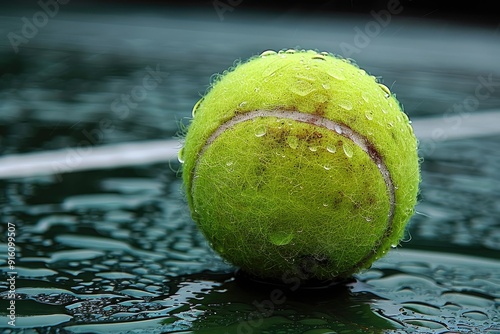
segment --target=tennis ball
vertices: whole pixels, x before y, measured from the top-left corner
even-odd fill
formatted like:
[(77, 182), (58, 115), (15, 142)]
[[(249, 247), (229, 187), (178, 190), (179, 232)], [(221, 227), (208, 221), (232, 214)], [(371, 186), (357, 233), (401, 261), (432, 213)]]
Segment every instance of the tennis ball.
[(324, 52), (288, 50), (279, 52), (267, 51), (235, 66), (216, 78), (207, 93), (195, 106), (179, 158), (182, 163), (184, 188), (193, 218), (215, 251), (232, 264), (257, 277), (275, 279), (294, 276), (303, 279), (326, 280), (346, 278), (370, 265), (398, 243), (403, 236), (406, 224), (414, 212), (420, 176), (416, 140), (408, 118), (389, 89), (350, 61)]

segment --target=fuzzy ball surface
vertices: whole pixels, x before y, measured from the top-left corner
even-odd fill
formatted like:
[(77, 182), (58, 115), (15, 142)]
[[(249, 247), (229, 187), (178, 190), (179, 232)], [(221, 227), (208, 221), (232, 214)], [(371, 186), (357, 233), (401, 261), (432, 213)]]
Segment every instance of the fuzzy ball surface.
[(288, 277), (323, 280), (346, 278), (370, 265), (399, 243), (405, 232), (405, 226), (414, 212), (420, 178), (417, 142), (408, 118), (389, 89), (350, 61), (328, 53), (302, 50), (284, 50), (279, 52), (267, 51), (234, 66), (215, 79), (205, 96), (196, 104), (179, 158), (183, 165), (184, 187), (193, 218), (215, 251), (232, 264), (253, 275), (264, 278), (281, 279)]

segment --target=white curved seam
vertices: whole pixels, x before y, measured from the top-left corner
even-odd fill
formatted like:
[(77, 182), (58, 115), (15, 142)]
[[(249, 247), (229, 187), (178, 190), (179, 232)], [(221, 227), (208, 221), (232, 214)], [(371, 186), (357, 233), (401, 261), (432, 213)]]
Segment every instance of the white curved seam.
[[(389, 199), (390, 207), (388, 215), (387, 227), (386, 232), (390, 231), (395, 209), (395, 188), (391, 179), (389, 170), (380, 155), (367, 139), (344, 124), (332, 120), (318, 115), (299, 112), (295, 111), (277, 110), (256, 110), (237, 115), (219, 126), (207, 140), (205, 144), (200, 151), (199, 156), (202, 156), (206, 150), (222, 133), (240, 123), (263, 117), (271, 117), (287, 119), (310, 124), (331, 130), (344, 137), (350, 140), (367, 154), (375, 164), (381, 174), (386, 186)], [(197, 163), (193, 169), (193, 175), (196, 175), (196, 171)]]

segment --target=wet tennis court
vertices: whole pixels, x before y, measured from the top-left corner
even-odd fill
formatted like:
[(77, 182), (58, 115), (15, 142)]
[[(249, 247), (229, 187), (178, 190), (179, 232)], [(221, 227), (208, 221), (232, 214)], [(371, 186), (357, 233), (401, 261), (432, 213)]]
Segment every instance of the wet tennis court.
[[(157, 12), (124, 8), (114, 11), (71, 10), (71, 2), (55, 8), (32, 7), (28, 10), (6, 10), (0, 17), (0, 90), (0, 328), (2, 333), (484, 333), (500, 334), (500, 85), (500, 34), (498, 30), (438, 21), (409, 20), (392, 16), (335, 16), (241, 12), (244, 8), (200, 11), (181, 9)], [(329, 287), (296, 289), (253, 282), (240, 276), (211, 249), (190, 216), (183, 189), (177, 152), (181, 146), (183, 129), (189, 122), (192, 108), (206, 90), (214, 73), (221, 73), (238, 59), (245, 59), (269, 49), (279, 50), (297, 47), (331, 52), (354, 59), (360, 67), (380, 78), (404, 106), (419, 139), (422, 180), (418, 204), (404, 240), (385, 257), (347, 282)], [(276, 289), (283, 293), (275, 300)]]

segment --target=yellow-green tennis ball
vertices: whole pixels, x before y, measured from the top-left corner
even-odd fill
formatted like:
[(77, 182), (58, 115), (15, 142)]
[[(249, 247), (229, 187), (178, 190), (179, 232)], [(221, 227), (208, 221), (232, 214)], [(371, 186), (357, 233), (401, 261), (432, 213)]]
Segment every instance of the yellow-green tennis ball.
[(349, 61), (330, 54), (307, 51), (288, 50), (279, 52), (267, 51), (232, 68), (216, 79), (207, 93), (194, 108), (192, 122), (189, 126), (180, 158), (183, 163), (183, 180), (192, 216), (211, 245), (223, 258), (247, 272), (260, 277), (280, 279), (295, 276), (304, 279), (326, 279), (345, 278), (370, 265), (398, 243), (404, 234), (405, 226), (414, 211), (420, 178), (416, 139), (407, 116), (402, 111), (398, 102), (386, 87)]

